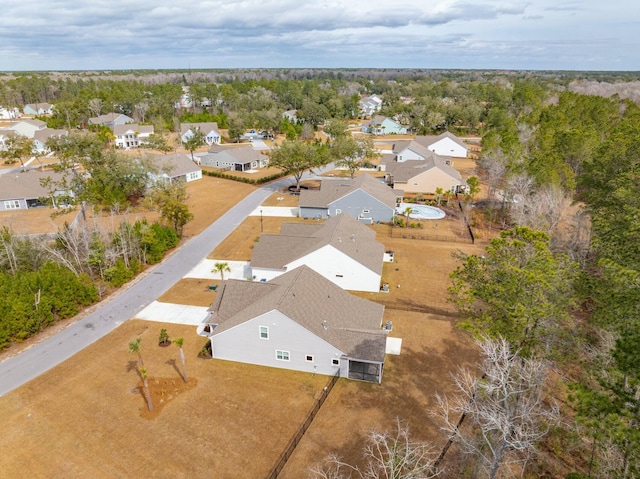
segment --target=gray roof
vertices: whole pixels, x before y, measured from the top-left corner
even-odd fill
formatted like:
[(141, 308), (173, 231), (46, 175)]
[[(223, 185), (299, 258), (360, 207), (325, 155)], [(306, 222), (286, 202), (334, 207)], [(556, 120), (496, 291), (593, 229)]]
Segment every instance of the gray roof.
[(259, 283), (242, 280), (225, 280), (219, 286), (215, 301), (210, 308), (212, 316), (209, 322), (218, 325), (212, 333), (216, 335), (268, 312), (276, 310), (299, 324), (312, 333), (331, 344), (351, 358), (383, 362), (387, 335), (381, 328), (384, 306), (349, 294), (306, 266), (301, 266), (266, 283)]
[(88, 123), (96, 125), (104, 125), (113, 124), (118, 118), (125, 117), (125, 123), (129, 123), (133, 122), (133, 119), (121, 113), (112, 112), (94, 117), (89, 118)]
[(19, 199), (35, 199), (47, 196), (49, 191), (40, 184), (40, 179), (50, 178), (55, 181), (62, 179), (62, 174), (49, 170), (45, 171), (35, 170), (30, 170), (14, 174), (11, 173), (0, 175), (0, 200)]
[(40, 141), (44, 143), (47, 140), (52, 137), (59, 137), (68, 135), (68, 131), (63, 129), (59, 129), (45, 128), (45, 129), (34, 131), (34, 139)]
[(129, 123), (121, 125), (114, 125), (113, 131), (115, 135), (123, 134), (131, 130), (137, 132), (141, 134), (146, 133), (150, 133), (148, 134), (154, 133), (154, 129), (153, 125), (140, 125), (136, 123)]
[(170, 178), (177, 178), (188, 174), (189, 173), (197, 171), (201, 171), (201, 167), (191, 160), (189, 156), (183, 153), (173, 153), (175, 154), (163, 155), (147, 155), (159, 169), (168, 174)]
[(448, 131), (436, 136), (431, 135), (427, 136), (416, 136), (415, 141), (421, 144), (426, 147), (428, 147), (433, 144), (445, 138), (449, 138), (459, 145), (467, 149), (469, 148), (465, 143), (453, 134)]
[(385, 170), (398, 182), (405, 182), (429, 170), (437, 168), (441, 170), (453, 178), (462, 183), (464, 182), (459, 172), (455, 168), (445, 163), (446, 158), (437, 159), (432, 157), (425, 160), (408, 160), (403, 162), (389, 161), (385, 163)]
[(250, 146), (231, 147), (219, 145), (214, 145), (209, 149), (207, 154), (201, 157), (201, 161), (205, 164), (209, 162), (218, 160), (223, 161), (229, 161), (242, 164), (254, 161), (265, 160), (267, 157)]
[(384, 246), (375, 239), (376, 232), (345, 213), (333, 217), (320, 224), (306, 224), (286, 223), (282, 225), (280, 235), (261, 234), (259, 242), (254, 245), (251, 261), (251, 267), (281, 269), (288, 264), (313, 252), (326, 245), (330, 245), (377, 274), (381, 274), (384, 250)]
[(359, 189), (364, 191), (384, 204), (391, 208), (395, 208), (396, 200), (396, 194), (384, 182), (379, 180), (368, 174), (363, 174), (353, 179), (335, 180), (322, 180), (319, 190), (302, 190), (300, 195), (299, 206), (303, 207), (326, 208), (335, 201)]
[(36, 111), (40, 109), (41, 108), (47, 110), (53, 107), (53, 105), (49, 103), (43, 102), (41, 103), (30, 103), (25, 105), (25, 108), (29, 107), (30, 108)]
[(206, 136), (212, 131), (218, 132), (218, 127), (217, 122), (202, 122), (200, 123), (181, 123), (180, 128), (181, 128), (180, 132), (181, 136), (190, 130), (197, 128), (199, 128), (202, 133)]
[(450, 157), (441, 156), (430, 150), (424, 145), (414, 140), (403, 140), (396, 142), (393, 146), (393, 153), (397, 155), (408, 149), (412, 150), (421, 156), (426, 159), (432, 159), (436, 162), (440, 161), (441, 162), (446, 164), (446, 160), (450, 160)]

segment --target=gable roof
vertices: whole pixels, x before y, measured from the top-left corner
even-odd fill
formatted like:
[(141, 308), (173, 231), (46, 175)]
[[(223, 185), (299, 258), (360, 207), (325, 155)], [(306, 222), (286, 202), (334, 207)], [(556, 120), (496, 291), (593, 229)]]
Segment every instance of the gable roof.
[(14, 174), (8, 174), (0, 175), (0, 200), (17, 199), (32, 199), (47, 196), (49, 192), (40, 183), (40, 179), (50, 178), (57, 182), (62, 178), (62, 174), (49, 170), (45, 171), (35, 170)]
[(63, 129), (43, 128), (45, 129), (34, 131), (34, 140), (41, 141), (39, 142), (45, 143), (49, 138), (54, 137), (60, 137), (68, 135), (68, 131)]
[(44, 110), (48, 110), (52, 108), (53, 106), (52, 104), (44, 102), (40, 103), (32, 103), (26, 104), (24, 108), (29, 108), (36, 112), (40, 110), (40, 109)]
[(238, 163), (247, 163), (253, 161), (266, 159), (266, 156), (256, 150), (251, 146), (230, 147), (221, 145), (213, 145), (203, 157), (208, 157), (212, 159), (219, 158), (229, 158), (236, 161)]
[(123, 119), (125, 123), (129, 123), (133, 122), (133, 119), (124, 114), (120, 113), (111, 112), (106, 114), (100, 115), (96, 117), (92, 117), (88, 119), (88, 123), (96, 125), (106, 125), (113, 124), (116, 120)]
[(376, 235), (374, 231), (347, 214), (341, 214), (331, 218), (320, 224), (310, 224), (286, 223), (282, 225), (280, 235), (261, 234), (259, 242), (254, 245), (251, 262), (252, 267), (281, 269), (288, 264), (313, 252), (329, 244), (377, 274), (382, 274), (382, 259), (385, 247), (375, 239)]
[(464, 183), (460, 174), (457, 170), (450, 165), (446, 163), (447, 158), (435, 155), (424, 160), (410, 160), (399, 162), (383, 158), (385, 166), (385, 170), (394, 177), (394, 181), (399, 182), (405, 182), (425, 172), (436, 168), (441, 170), (451, 177), (460, 182)]
[(384, 204), (391, 208), (395, 208), (396, 200), (395, 192), (391, 189), (383, 182), (378, 180), (370, 175), (365, 173), (353, 179), (335, 180), (321, 180), (320, 190), (302, 190), (300, 194), (299, 206), (304, 207), (327, 208), (330, 204), (359, 189), (364, 191)]
[(114, 135), (121, 135), (126, 133), (130, 131), (135, 132), (139, 134), (150, 134), (154, 133), (154, 129), (153, 125), (140, 125), (136, 123), (129, 123), (125, 124), (119, 125), (114, 125), (113, 129)]
[(202, 133), (206, 136), (213, 131), (218, 132), (218, 127), (217, 122), (204, 122), (200, 123), (181, 123), (180, 127), (181, 129), (180, 134), (181, 136), (190, 131), (194, 130), (195, 128), (199, 128)]
[(428, 136), (416, 136), (415, 141), (428, 148), (430, 146), (445, 138), (449, 138), (450, 139), (463, 148), (468, 149), (468, 146), (461, 140), (453, 134), (447, 131), (437, 136), (430, 135)]
[(381, 328), (384, 306), (349, 294), (308, 267), (301, 266), (266, 283), (259, 283), (241, 280), (225, 280), (219, 286), (214, 303), (209, 307), (212, 316), (208, 322), (218, 325), (213, 331), (213, 335), (219, 334), (245, 322), (274, 310), (278, 311), (349, 356), (358, 359), (365, 359), (383, 362), (385, 352), (386, 334)]
[(154, 163), (158, 167), (171, 178), (175, 178), (183, 176), (196, 171), (201, 171), (201, 167), (191, 160), (189, 156), (184, 153), (173, 153), (175, 154), (161, 155), (156, 155), (152, 154), (148, 156)]

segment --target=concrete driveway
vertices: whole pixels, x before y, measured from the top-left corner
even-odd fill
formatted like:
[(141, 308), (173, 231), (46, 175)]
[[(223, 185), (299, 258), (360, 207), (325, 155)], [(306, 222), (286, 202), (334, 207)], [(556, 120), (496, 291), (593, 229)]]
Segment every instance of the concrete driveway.
[(196, 326), (200, 324), (207, 316), (208, 307), (201, 307), (197, 306), (168, 303), (154, 301), (134, 316), (136, 318), (144, 320), (161, 322), (173, 324), (191, 325)]
[(215, 266), (215, 263), (222, 262), (227, 263), (231, 271), (229, 272), (224, 272), (224, 279), (245, 279), (251, 277), (251, 269), (248, 261), (232, 261), (221, 259), (203, 259), (184, 276), (186, 278), (191, 278), (215, 280), (220, 280), (221, 276), (219, 272), (214, 273), (212, 271)]

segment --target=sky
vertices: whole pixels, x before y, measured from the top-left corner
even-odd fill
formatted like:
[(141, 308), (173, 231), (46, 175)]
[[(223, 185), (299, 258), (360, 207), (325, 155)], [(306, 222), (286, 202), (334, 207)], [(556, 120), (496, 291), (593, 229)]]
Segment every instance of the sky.
[(0, 71), (61, 70), (200, 69), (267, 68), (395, 68), (640, 71), (640, 3), (636, 0), (531, 0), (527, 1), (457, 0), (57, 0), (12, 0), (4, 2), (0, 10)]

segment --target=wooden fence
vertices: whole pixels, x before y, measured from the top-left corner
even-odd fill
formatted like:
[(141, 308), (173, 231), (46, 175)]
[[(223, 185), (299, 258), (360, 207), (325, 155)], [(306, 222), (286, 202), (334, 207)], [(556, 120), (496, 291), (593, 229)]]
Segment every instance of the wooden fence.
[(286, 449), (279, 459), (272, 471), (267, 477), (267, 479), (276, 479), (284, 467), (294, 451), (296, 447), (311, 424), (340, 376), (339, 377), (339, 372), (332, 377), (327, 386), (324, 387), (320, 397), (316, 402), (304, 421), (295, 434), (289, 443)]

